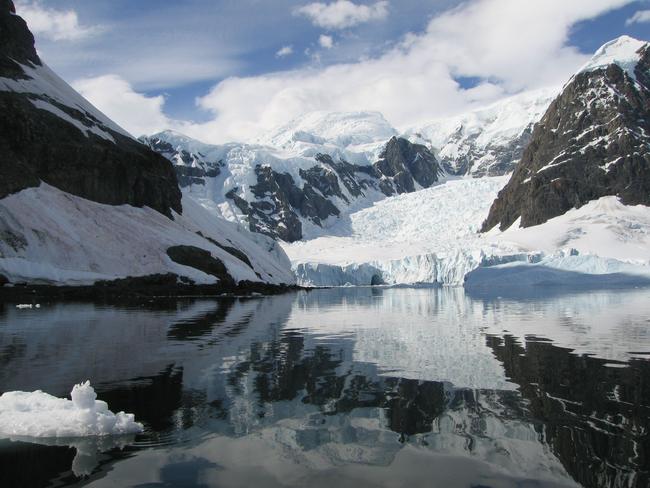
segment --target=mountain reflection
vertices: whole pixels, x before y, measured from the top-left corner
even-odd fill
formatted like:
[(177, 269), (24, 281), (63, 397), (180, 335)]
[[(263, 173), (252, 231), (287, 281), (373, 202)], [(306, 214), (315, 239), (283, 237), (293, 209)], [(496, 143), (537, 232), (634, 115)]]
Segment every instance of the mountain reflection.
[[(21, 315), (9, 308), (0, 319), (0, 391), (41, 389), (63, 397), (71, 384), (89, 377), (111, 409), (132, 412), (146, 425), (146, 433), (117, 446), (76, 441), (28, 443), (20, 439), (0, 442), (0, 464), (12, 467), (0, 476), (2, 487), (110, 483), (113, 475), (133, 486), (241, 486), (264, 481), (266, 486), (302, 486), (310, 479), (318, 486), (331, 486), (330, 470), (363, 486), (433, 483), (442, 486), (557, 486), (640, 487), (649, 485), (650, 362), (634, 359), (625, 362), (594, 358), (528, 335), (531, 327), (546, 324), (545, 332), (588, 348), (593, 335), (583, 325), (613, 302), (645, 304), (644, 296), (596, 295), (527, 303), (474, 300), (454, 290), (358, 290), (323, 290), (255, 300), (245, 299), (169, 303), (142, 307), (95, 307), (91, 305), (57, 305)], [(615, 360), (621, 357), (619, 318), (610, 310), (612, 333), (599, 328), (597, 350), (603, 350), (610, 339)], [(620, 317), (626, 328), (639, 331), (644, 309), (635, 314), (628, 305)], [(41, 455), (48, 458), (39, 469), (29, 469)], [(513, 331), (520, 327), (526, 334), (495, 333), (495, 329)], [(640, 331), (639, 351), (648, 348)], [(282, 472), (294, 477), (271, 482)], [(390, 468), (390, 475), (375, 470)], [(571, 327), (571, 337), (561, 327)]]
[(550, 343), (536, 340), (526, 340), (525, 347), (510, 336), (502, 338), (490, 337), (486, 340), (498, 359), (502, 361), (509, 377), (520, 385), (522, 396), (527, 400), (531, 417), (538, 423), (541, 438), (548, 444), (572, 477), (585, 486), (612, 487), (646, 487), (650, 485), (650, 362), (634, 360), (626, 367), (610, 367), (605, 360), (571, 354), (570, 350), (557, 347)]

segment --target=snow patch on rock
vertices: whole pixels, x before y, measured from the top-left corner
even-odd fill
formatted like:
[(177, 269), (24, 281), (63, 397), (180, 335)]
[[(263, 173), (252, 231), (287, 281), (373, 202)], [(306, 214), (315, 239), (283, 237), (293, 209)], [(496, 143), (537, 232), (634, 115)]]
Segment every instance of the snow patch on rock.
[[(132, 136), (86, 100), (46, 65), (34, 66), (20, 64), (26, 78), (18, 79), (0, 78), (0, 91), (4, 91), (28, 94), (36, 99), (31, 101), (37, 108), (46, 110), (60, 117), (67, 122), (72, 123), (86, 135), (90, 131), (112, 141), (112, 136), (104, 129), (109, 129), (124, 136), (132, 138)], [(55, 102), (82, 113), (88, 121), (93, 121), (89, 126), (77, 121), (71, 122), (71, 117), (50, 103)], [(80, 125), (86, 128), (81, 130)]]

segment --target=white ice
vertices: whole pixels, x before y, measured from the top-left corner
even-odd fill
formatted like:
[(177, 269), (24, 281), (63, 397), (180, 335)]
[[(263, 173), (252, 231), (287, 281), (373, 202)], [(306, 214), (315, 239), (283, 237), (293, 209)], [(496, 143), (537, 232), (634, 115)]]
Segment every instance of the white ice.
[(109, 410), (107, 403), (99, 400), (89, 381), (75, 385), (71, 393), (72, 400), (55, 397), (39, 390), (32, 392), (15, 391), (4, 393), (0, 398), (0, 437), (14, 437), (18, 436), (38, 438), (71, 438), (93, 436), (134, 434), (143, 431), (143, 425), (135, 421), (134, 415), (122, 412), (114, 413)]
[[(547, 268), (575, 273), (574, 278), (585, 275), (585, 282), (593, 283), (593, 277), (603, 280), (609, 275), (624, 274), (646, 282), (650, 276), (650, 208), (643, 206), (625, 206), (615, 197), (604, 197), (538, 226), (520, 229), (518, 222), (505, 232), (495, 229), (482, 235), (478, 232), (498, 191), (507, 182), (507, 177), (451, 180), (432, 188), (376, 202), (373, 207), (351, 214), (348, 220), (333, 229), (339, 235), (325, 237), (284, 245), (301, 284), (311, 286), (370, 285), (374, 276), (380, 276), (386, 284), (415, 284), (422, 283), (461, 286), (469, 273), (480, 267), (495, 271), (501, 267), (523, 266), (529, 282), (534, 283), (540, 280), (555, 282), (565, 279), (565, 273), (548, 273)], [(483, 273), (484, 279), (497, 277)]]

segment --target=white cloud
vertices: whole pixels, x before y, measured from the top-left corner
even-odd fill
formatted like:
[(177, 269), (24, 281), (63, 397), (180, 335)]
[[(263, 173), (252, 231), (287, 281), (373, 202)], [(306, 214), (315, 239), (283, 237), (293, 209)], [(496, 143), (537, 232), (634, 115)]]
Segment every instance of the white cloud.
[(17, 13), (26, 20), (32, 33), (57, 41), (62, 40), (76, 40), (87, 37), (98, 31), (99, 27), (89, 27), (80, 25), (78, 15), (74, 10), (69, 10), (61, 11), (45, 7), (37, 0), (31, 1), (16, 1)]
[(286, 46), (284, 46), (277, 51), (276, 53), (276, 57), (281, 58), (281, 57), (285, 57), (290, 55), (293, 54), (293, 47), (290, 45)]
[(165, 100), (163, 96), (149, 97), (135, 92), (128, 82), (116, 75), (106, 75), (101, 77), (85, 79), (73, 83), (74, 88), (106, 115), (136, 137), (145, 134), (150, 134), (161, 131), (176, 124), (163, 113)]
[(310, 19), (313, 24), (317, 26), (329, 29), (345, 29), (363, 23), (385, 19), (388, 14), (388, 1), (383, 0), (371, 5), (359, 5), (347, 0), (338, 0), (329, 4), (318, 2), (311, 3), (295, 9), (295, 14), (305, 16)]
[[(196, 124), (167, 120), (169, 126), (206, 142), (249, 141), (270, 129), (305, 113), (316, 110), (339, 111), (372, 110), (382, 112), (395, 127), (403, 128), (469, 109), (522, 90), (563, 84), (589, 58), (566, 43), (573, 25), (629, 3), (634, 0), (528, 0), (475, 0), (435, 17), (422, 35), (409, 35), (398, 45), (378, 57), (324, 67), (311, 67), (250, 77), (230, 77), (219, 83), (197, 101), (199, 107), (214, 114), (211, 122)], [(153, 113), (139, 124), (159, 126), (165, 122), (161, 99), (145, 98), (139, 102), (150, 107)], [(135, 108), (117, 111), (99, 106), (128, 129), (137, 124), (128, 120)], [(454, 79), (461, 76), (487, 79), (471, 89), (462, 89)], [(113, 94), (105, 99), (108, 104), (120, 102)], [(157, 123), (148, 124), (149, 119)]]
[(637, 11), (631, 18), (627, 19), (626, 24), (627, 26), (637, 23), (646, 23), (650, 22), (650, 10), (644, 10), (640, 11)]
[(325, 35), (320, 35), (319, 40), (319, 42), (318, 40), (320, 46), (326, 49), (330, 49), (333, 47), (334, 43), (333, 39), (331, 36)]

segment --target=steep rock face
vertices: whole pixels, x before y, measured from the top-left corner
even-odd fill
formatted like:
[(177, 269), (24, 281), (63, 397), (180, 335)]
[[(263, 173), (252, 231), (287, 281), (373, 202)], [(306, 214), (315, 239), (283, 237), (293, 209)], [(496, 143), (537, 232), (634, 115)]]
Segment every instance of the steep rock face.
[(319, 225), (330, 216), (338, 216), (339, 210), (319, 192), (315, 191), (310, 183), (305, 183), (302, 189), (297, 186), (292, 176), (286, 173), (278, 173), (268, 166), (258, 166), (254, 169), (257, 176), (257, 184), (250, 188), (256, 200), (248, 202), (238, 197), (233, 191), (226, 196), (233, 199), (243, 213), (248, 216), (251, 230), (277, 237), (288, 242), (292, 242), (301, 238), (302, 234), (302, 225), (297, 213)]
[[(378, 157), (374, 164), (357, 164), (347, 161), (341, 153), (328, 154), (318, 152), (310, 156), (288, 157), (285, 151), (279, 152), (270, 147), (239, 144), (209, 146), (172, 131), (167, 131), (140, 140), (173, 162), (177, 171), (186, 171), (191, 168), (202, 172), (195, 178), (185, 178), (186, 173), (179, 173), (179, 179), (185, 194), (214, 199), (226, 216), (235, 217), (248, 224), (250, 230), (289, 242), (293, 242), (304, 238), (306, 229), (320, 229), (330, 226), (350, 208), (367, 205), (386, 196), (410, 192), (433, 185), (443, 173), (432, 152), (422, 145), (412, 143), (406, 139), (394, 137), (377, 150)], [(358, 133), (354, 142), (365, 141)], [(305, 154), (312, 154), (311, 149)]]
[(532, 139), (511, 179), (495, 201), (483, 226), (484, 232), (498, 225), (505, 230), (519, 219), (522, 227), (537, 225), (603, 196), (616, 195), (625, 203), (650, 205), (650, 104), (650, 50), (647, 43), (624, 37), (602, 47), (588, 66), (572, 78), (561, 94), (552, 104), (533, 132)]
[(434, 156), (426, 147), (412, 143), (405, 139), (393, 137), (387, 144), (378, 161), (371, 166), (355, 165), (342, 160), (335, 162), (331, 156), (324, 154), (317, 154), (314, 159), (319, 165), (299, 170), (299, 176), (303, 180), (300, 184), (288, 173), (279, 173), (267, 165), (258, 165), (255, 169), (257, 184), (250, 188), (254, 199), (247, 201), (237, 195), (237, 189), (226, 194), (248, 218), (251, 230), (292, 242), (303, 238), (301, 217), (320, 227), (331, 217), (338, 217), (342, 212), (342, 207), (366, 196), (369, 191), (379, 191), (386, 196), (416, 191), (416, 185), (425, 189), (438, 181), (441, 170)]
[(11, 3), (5, 0), (0, 3), (0, 111), (3, 115), (0, 120), (0, 198), (26, 188), (38, 186), (42, 180), (64, 191), (96, 202), (114, 205), (129, 204), (140, 207), (148, 206), (170, 217), (173, 211), (182, 212), (181, 196), (173, 169), (164, 158), (140, 144), (93, 107), (41, 62), (34, 48), (34, 39), (22, 18), (10, 12)]
[(414, 144), (403, 138), (392, 137), (387, 144), (378, 161), (373, 165), (382, 182), (381, 189), (387, 196), (396, 193), (409, 193), (415, 191), (416, 183), (423, 188), (427, 188), (437, 181), (441, 171), (433, 154), (424, 145)]

